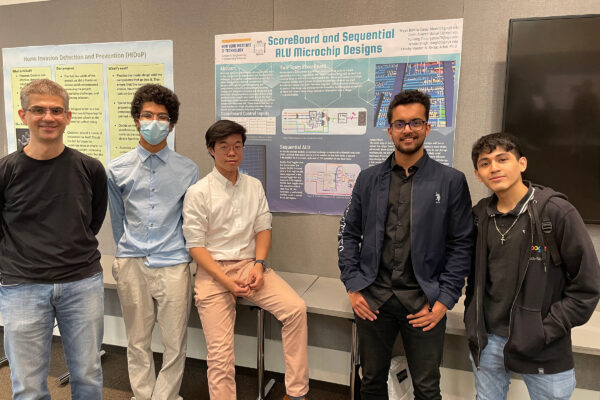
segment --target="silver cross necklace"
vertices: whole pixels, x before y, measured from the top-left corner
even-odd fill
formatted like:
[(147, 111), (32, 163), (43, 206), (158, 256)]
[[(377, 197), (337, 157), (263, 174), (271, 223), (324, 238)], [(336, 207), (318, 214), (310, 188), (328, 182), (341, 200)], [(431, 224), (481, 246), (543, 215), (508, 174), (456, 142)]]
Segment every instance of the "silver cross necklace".
[(535, 190), (535, 188), (533, 188), (531, 194), (522, 207), (517, 216), (513, 222), (507, 230), (503, 233), (502, 233), (498, 227), (496, 220), (496, 214), (492, 215), (492, 217), (494, 221), (495, 228), (500, 235), (501, 236), (500, 241), (501, 241), (501, 245), (504, 245), (505, 240), (506, 241), (505, 237), (513, 227), (514, 227), (518, 220), (521, 214), (522, 215), (526, 211), (529, 201), (533, 198)]
[(501, 245), (504, 245), (505, 240), (506, 241), (505, 237), (514, 226), (518, 220), (521, 214), (518, 214), (518, 215), (513, 222), (509, 228), (503, 233), (500, 230), (497, 225), (495, 215), (493, 217), (495, 227), (497, 231), (500, 235), (501, 236), (500, 241), (501, 239)]

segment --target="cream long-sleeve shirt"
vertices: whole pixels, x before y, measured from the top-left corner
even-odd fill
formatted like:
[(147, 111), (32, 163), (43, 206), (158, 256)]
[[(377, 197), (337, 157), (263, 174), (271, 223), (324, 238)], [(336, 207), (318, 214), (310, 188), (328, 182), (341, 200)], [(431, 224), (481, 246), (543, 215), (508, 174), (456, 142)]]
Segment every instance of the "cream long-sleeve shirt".
[(215, 260), (241, 260), (255, 257), (255, 237), (257, 233), (271, 228), (271, 222), (272, 218), (263, 188), (259, 180), (239, 172), (237, 181), (234, 185), (214, 168), (209, 174), (188, 189), (185, 197), (183, 209), (183, 231), (186, 241), (186, 248), (201, 247), (206, 248)]

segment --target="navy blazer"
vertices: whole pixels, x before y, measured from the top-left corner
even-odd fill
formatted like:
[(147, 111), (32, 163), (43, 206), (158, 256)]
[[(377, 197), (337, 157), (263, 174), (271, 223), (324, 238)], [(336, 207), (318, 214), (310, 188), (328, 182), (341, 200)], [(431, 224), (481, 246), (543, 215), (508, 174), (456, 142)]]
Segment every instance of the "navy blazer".
[[(411, 259), (416, 278), (432, 307), (436, 300), (452, 309), (459, 297), (471, 267), (473, 244), (473, 224), (470, 194), (464, 173), (432, 160), (425, 151), (423, 165), (418, 169), (413, 177), (411, 199)], [(353, 292), (359, 291), (367, 287), (376, 279), (381, 259), (387, 214), (387, 207), (391, 174), (391, 164), (392, 154), (386, 161), (362, 171), (357, 178), (351, 197), (340, 223), (338, 253), (341, 278), (347, 290)]]

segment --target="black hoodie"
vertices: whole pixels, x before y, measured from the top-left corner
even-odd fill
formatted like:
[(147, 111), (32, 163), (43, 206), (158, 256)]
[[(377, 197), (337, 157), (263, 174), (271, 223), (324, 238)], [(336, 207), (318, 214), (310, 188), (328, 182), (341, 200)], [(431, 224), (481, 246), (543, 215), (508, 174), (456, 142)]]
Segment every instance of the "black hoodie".
[[(565, 196), (549, 188), (533, 185), (535, 191), (533, 200), (529, 202), (527, 210), (531, 225), (531, 241), (522, 243), (531, 250), (524, 252), (519, 267), (519, 278), (510, 313), (509, 337), (504, 349), (504, 362), (507, 370), (519, 373), (534, 374), (540, 373), (551, 374), (572, 369), (574, 365), (572, 353), (571, 328), (586, 323), (596, 307), (600, 293), (600, 268), (595, 250), (588, 232), (577, 210), (567, 201)], [(481, 200), (473, 209), (477, 232), (474, 265), (467, 283), (464, 320), (470, 349), (475, 363), (479, 368), (480, 354), (486, 345), (488, 336), (482, 306), (485, 289), (487, 266), (487, 236), (489, 219), (486, 210), (493, 196)], [(543, 206), (552, 224), (553, 232), (562, 261), (562, 265), (554, 265), (544, 242), (540, 221)]]

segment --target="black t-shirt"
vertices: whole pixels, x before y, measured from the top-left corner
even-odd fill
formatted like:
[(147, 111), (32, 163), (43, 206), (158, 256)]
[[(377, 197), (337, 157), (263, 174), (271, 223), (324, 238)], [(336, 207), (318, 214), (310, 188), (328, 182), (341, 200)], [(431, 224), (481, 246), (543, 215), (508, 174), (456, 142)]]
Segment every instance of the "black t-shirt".
[[(507, 338), (509, 333), (510, 312), (517, 289), (519, 274), (519, 263), (528, 247), (531, 235), (530, 220), (528, 211), (520, 212), (531, 198), (532, 188), (526, 193), (513, 210), (503, 214), (497, 210), (497, 200), (495, 196), (488, 208), (489, 221), (487, 238), (488, 266), (483, 306), (486, 326), (489, 333), (495, 334)], [(504, 243), (500, 233), (504, 234)]]
[(99, 161), (70, 148), (66, 148), (58, 157), (48, 160), (38, 160), (28, 157), (22, 150), (10, 154), (0, 160), (0, 276), (1, 284), (8, 285), (28, 282), (35, 283), (54, 283), (81, 280), (102, 271), (96, 236), (105, 217), (107, 205), (107, 182), (105, 170)]

